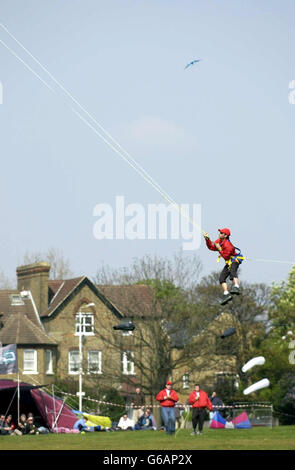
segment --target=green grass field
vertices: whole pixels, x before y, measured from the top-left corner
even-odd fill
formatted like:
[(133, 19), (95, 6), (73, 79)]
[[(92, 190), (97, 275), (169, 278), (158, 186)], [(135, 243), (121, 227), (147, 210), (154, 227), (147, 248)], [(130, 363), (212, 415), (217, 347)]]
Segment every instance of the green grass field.
[(176, 436), (169, 436), (159, 431), (127, 432), (101, 432), (72, 435), (64, 434), (57, 435), (53, 434), (33, 436), (0, 436), (0, 450), (295, 450), (295, 426), (280, 426), (272, 428), (254, 428), (247, 430), (217, 430), (205, 429), (202, 436), (190, 436), (191, 430), (180, 430)]

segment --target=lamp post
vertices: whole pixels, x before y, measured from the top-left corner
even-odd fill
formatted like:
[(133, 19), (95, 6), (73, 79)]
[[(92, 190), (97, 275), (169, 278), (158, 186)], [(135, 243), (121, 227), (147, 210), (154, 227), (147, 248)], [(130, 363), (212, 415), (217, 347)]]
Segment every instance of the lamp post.
[(81, 307), (79, 310), (79, 391), (76, 393), (79, 398), (79, 411), (82, 411), (82, 398), (85, 394), (86, 393), (82, 391), (82, 380), (83, 370), (82, 363), (83, 359), (82, 346), (82, 310), (91, 307), (95, 305), (93, 302)]

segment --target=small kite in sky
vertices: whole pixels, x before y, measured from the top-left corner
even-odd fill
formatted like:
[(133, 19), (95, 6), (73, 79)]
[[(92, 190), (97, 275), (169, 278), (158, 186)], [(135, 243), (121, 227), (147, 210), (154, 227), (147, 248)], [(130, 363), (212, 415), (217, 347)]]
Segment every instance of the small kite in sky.
[(191, 66), (200, 61), (202, 59), (196, 59), (192, 61), (186, 65), (185, 69), (186, 69)]

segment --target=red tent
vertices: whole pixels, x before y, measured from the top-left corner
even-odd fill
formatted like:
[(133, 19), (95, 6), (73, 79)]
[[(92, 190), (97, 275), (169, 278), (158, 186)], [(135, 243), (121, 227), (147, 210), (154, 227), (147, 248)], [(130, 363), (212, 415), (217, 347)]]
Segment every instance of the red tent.
[(62, 399), (50, 395), (40, 389), (45, 386), (36, 386), (22, 382), (19, 383), (19, 394), (18, 391), (18, 383), (11, 380), (0, 380), (0, 413), (5, 415), (10, 414), (13, 416), (13, 422), (16, 424), (18, 412), (18, 395), (19, 397), (19, 412), (27, 415), (30, 412), (32, 412), (38, 426), (44, 426), (51, 430), (55, 427), (62, 427), (72, 429), (77, 417)]

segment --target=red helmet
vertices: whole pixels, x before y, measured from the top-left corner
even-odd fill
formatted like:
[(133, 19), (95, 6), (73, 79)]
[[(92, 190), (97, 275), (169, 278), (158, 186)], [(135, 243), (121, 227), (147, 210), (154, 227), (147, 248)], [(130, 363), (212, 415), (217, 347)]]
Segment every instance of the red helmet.
[(230, 229), (226, 228), (222, 228), (224, 229), (218, 229), (220, 233), (224, 233), (225, 234), (229, 237), (231, 234)]

